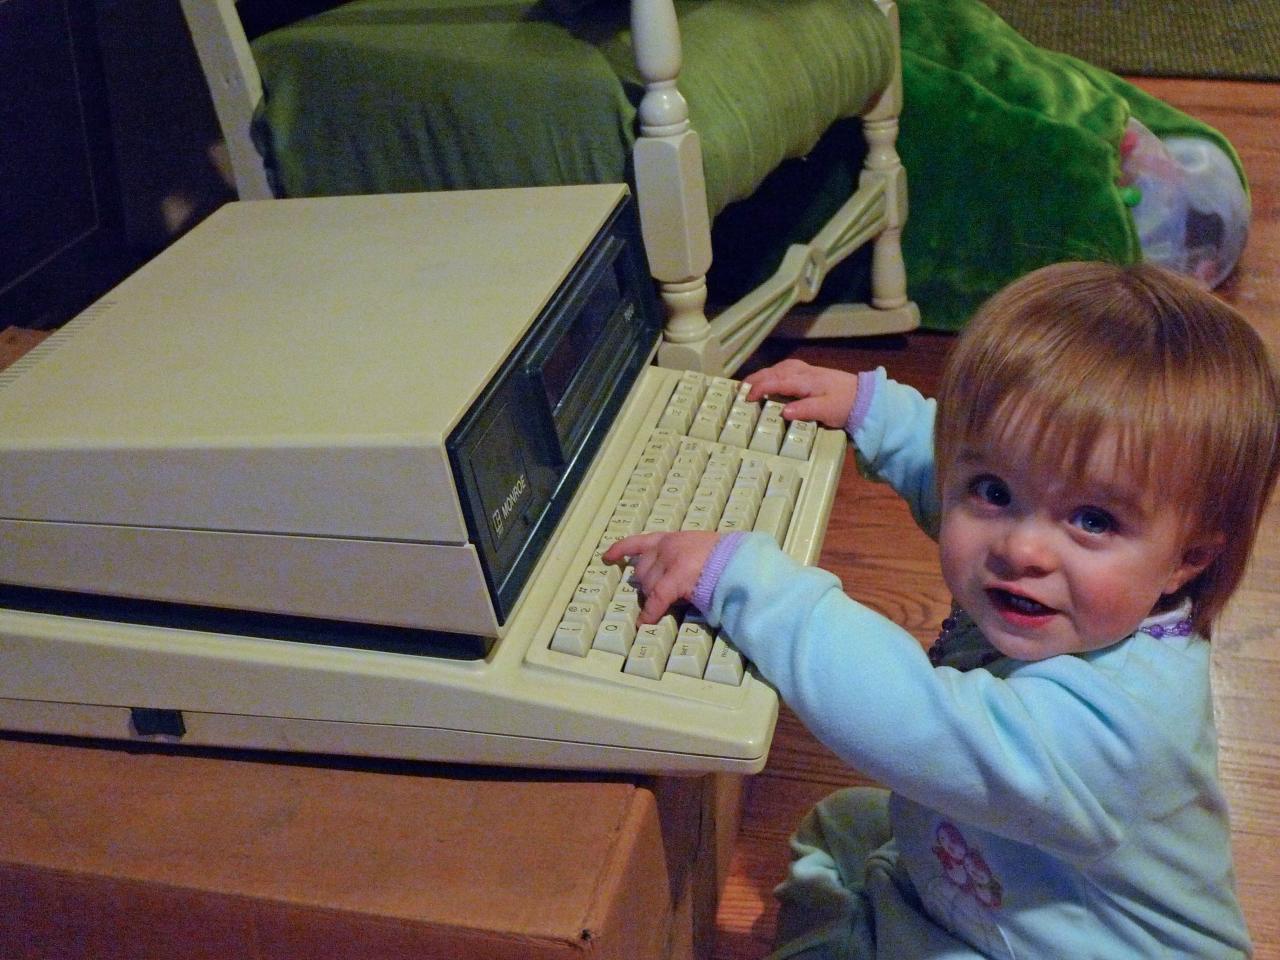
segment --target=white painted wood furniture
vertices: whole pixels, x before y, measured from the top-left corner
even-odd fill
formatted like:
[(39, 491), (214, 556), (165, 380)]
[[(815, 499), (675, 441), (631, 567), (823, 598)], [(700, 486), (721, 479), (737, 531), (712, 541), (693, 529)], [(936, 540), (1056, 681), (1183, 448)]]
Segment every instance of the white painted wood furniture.
[[(856, 191), (807, 244), (791, 245), (775, 273), (752, 292), (708, 318), (706, 276), (712, 260), (711, 233), (698, 133), (690, 124), (688, 106), (677, 85), (682, 61), (680, 33), (672, 0), (630, 0), (630, 14), (637, 68), (647, 87), (638, 111), (640, 127), (633, 151), (635, 188), (650, 266), (668, 313), (658, 360), (664, 366), (724, 374), (733, 373), (773, 331), (800, 337), (843, 337), (903, 332), (919, 325), (918, 309), (908, 298), (900, 238), (907, 212), (906, 176), (895, 148), (902, 94), (897, 7), (894, 0), (874, 0), (892, 28), (895, 56), (892, 80), (861, 116), (869, 149)], [(236, 188), (240, 199), (269, 199), (273, 193), (249, 129), (264, 91), (235, 0), (181, 0), (229, 153)], [(834, 304), (817, 311), (808, 309), (832, 268), (867, 243), (873, 244), (870, 304)]]

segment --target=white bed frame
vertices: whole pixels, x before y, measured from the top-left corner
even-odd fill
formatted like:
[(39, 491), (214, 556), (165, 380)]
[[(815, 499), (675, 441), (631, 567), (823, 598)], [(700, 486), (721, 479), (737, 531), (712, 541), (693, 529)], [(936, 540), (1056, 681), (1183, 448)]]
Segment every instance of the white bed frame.
[[(706, 275), (713, 257), (699, 138), (690, 123), (687, 103), (676, 86), (683, 56), (673, 0), (630, 0), (631, 23), (637, 66), (647, 88), (639, 108), (640, 131), (633, 152), (637, 199), (647, 254), (668, 314), (657, 360), (666, 367), (697, 369), (712, 374), (732, 374), (771, 332), (798, 337), (862, 336), (903, 332), (919, 326), (918, 309), (908, 298), (900, 238), (907, 211), (906, 177), (895, 147), (901, 103), (901, 60), (896, 56), (892, 81), (861, 115), (869, 149), (857, 189), (809, 243), (792, 245), (772, 278), (708, 321)], [(269, 199), (273, 196), (262, 160), (251, 139), (250, 124), (264, 91), (234, 0), (180, 0), (216, 110), (240, 199)], [(813, 312), (797, 305), (811, 303), (831, 269), (869, 241), (873, 243), (870, 304), (839, 304)], [(875, 0), (891, 25), (895, 52), (901, 48), (895, 0)]]

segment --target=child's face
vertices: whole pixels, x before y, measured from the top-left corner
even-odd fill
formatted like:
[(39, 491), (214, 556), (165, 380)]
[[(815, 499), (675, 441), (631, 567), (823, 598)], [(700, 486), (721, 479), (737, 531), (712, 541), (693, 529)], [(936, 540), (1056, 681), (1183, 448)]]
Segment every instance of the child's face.
[(1026, 661), (1105, 648), (1129, 635), (1152, 610), (1161, 595), (1177, 590), (1207, 565), (1214, 551), (1188, 547), (1183, 511), (1143, 489), (1122, 470), (1114, 469), (1116, 443), (1100, 442), (1092, 453), (1085, 479), (1076, 482), (1055, 471), (1036, 469), (1028, 444), (1013, 442), (963, 447), (945, 476), (940, 544), (944, 578), (958, 604), (972, 617), (989, 641), (1004, 655)]

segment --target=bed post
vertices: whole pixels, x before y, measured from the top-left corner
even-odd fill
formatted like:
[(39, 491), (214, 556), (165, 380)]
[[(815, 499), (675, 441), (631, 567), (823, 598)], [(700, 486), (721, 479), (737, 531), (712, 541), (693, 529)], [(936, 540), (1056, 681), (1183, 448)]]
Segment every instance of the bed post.
[(710, 223), (698, 134), (691, 128), (687, 103), (676, 85), (682, 58), (677, 19), (672, 0), (632, 0), (630, 10), (636, 64), (647, 88), (639, 107), (640, 134), (633, 148), (637, 200), (646, 250), (667, 314), (658, 360), (665, 367), (697, 369), (716, 374), (724, 373), (720, 345), (712, 335), (704, 310), (707, 296), (706, 275), (711, 263)]
[[(799, 307), (780, 319), (774, 331), (785, 337), (814, 338), (880, 335), (909, 331), (919, 326), (919, 308), (907, 298), (906, 273), (900, 237), (907, 217), (907, 177), (896, 148), (902, 102), (901, 39), (898, 10), (896, 0), (875, 0), (876, 6), (885, 17), (891, 33), (894, 62), (889, 84), (860, 116), (868, 149), (855, 193), (809, 244), (824, 273), (868, 240), (871, 244), (871, 289), (868, 303), (831, 303), (819, 308)], [(799, 300), (808, 305), (814, 295), (805, 290)]]
[(901, 232), (907, 216), (907, 194), (905, 172), (896, 148), (902, 101), (901, 36), (897, 4), (894, 0), (876, 0), (877, 5), (888, 20), (894, 40), (895, 59), (893, 77), (874, 108), (864, 114), (864, 132), (869, 149), (865, 164), (866, 174), (885, 177), (886, 183), (886, 211), (888, 226), (873, 242), (871, 279), (873, 307), (884, 310), (916, 309), (907, 301), (905, 268), (901, 246)]
[(262, 83), (234, 0), (181, 0), (181, 7), (208, 85), (230, 160), (237, 193), (240, 200), (270, 199), (273, 195), (264, 165), (250, 134), (254, 112), (263, 95)]

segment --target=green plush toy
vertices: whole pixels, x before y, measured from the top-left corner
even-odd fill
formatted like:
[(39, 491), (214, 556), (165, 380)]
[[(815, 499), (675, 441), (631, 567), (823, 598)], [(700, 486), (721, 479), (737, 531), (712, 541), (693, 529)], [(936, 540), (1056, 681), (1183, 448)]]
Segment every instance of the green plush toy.
[(1048, 262), (1075, 258), (1135, 262), (1143, 256), (1127, 196), (1121, 185), (1121, 144), (1132, 116), (1159, 137), (1193, 137), (1213, 142), (1230, 157), (1243, 184), (1243, 172), (1233, 148), (1220, 133), (1095, 65), (1032, 45), (978, 0), (901, 0), (904, 103), (898, 147), (908, 174), (909, 215), (903, 241), (910, 295), (920, 304), (925, 327), (950, 330), (962, 325), (984, 298), (1015, 278)]
[[(1159, 138), (1188, 138), (1213, 145), (1245, 183), (1237, 155), (1223, 135), (1100, 67), (1032, 45), (979, 0), (900, 0), (904, 97), (897, 147), (907, 171), (908, 217), (903, 240), (909, 295), (920, 307), (923, 328), (958, 330), (986, 298), (1018, 277), (1042, 265), (1066, 259), (1100, 259), (1129, 264), (1145, 257), (1132, 209), (1136, 192), (1124, 182), (1121, 149), (1134, 118)], [(779, 236), (790, 242), (806, 242), (853, 189), (866, 148), (856, 120), (835, 126), (806, 159), (786, 163), (750, 198), (722, 211), (713, 228), (715, 256), (709, 279), (713, 300), (729, 303), (768, 276), (780, 260)], [(865, 300), (868, 290), (867, 249), (837, 267), (822, 288), (818, 304)]]

